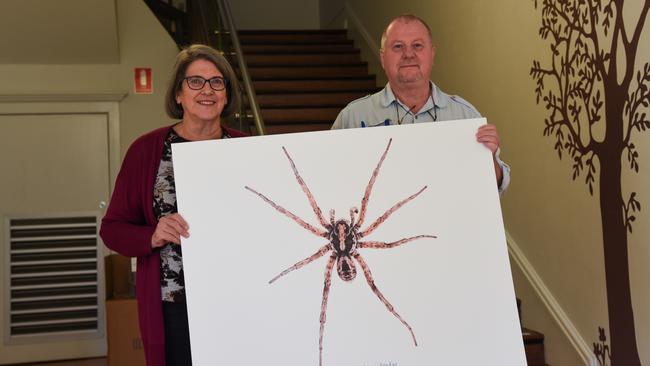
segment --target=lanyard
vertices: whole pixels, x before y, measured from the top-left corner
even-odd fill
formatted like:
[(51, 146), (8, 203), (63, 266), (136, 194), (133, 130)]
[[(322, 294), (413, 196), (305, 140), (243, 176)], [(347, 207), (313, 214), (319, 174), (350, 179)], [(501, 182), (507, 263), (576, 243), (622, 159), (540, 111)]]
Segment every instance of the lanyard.
[[(402, 106), (401, 105), (396, 98), (395, 102), (395, 106), (397, 119), (397, 124), (400, 125), (402, 124), (403, 120), (409, 113), (413, 115), (412, 110), (414, 108), (409, 108), (404, 115), (400, 118), (399, 111), (399, 106)], [(429, 109), (425, 112), (433, 119), (433, 123), (437, 121), (437, 112), (435, 103), (431, 94), (430, 93), (430, 98), (432, 102), (433, 106), (433, 115)]]

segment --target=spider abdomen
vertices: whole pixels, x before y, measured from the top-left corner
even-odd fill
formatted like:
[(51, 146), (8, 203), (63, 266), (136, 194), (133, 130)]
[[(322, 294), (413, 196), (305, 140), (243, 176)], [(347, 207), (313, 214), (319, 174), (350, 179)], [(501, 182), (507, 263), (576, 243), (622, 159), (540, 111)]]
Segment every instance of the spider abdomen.
[(356, 276), (356, 267), (351, 257), (349, 256), (338, 257), (337, 264), (337, 272), (340, 278), (344, 281), (352, 281)]

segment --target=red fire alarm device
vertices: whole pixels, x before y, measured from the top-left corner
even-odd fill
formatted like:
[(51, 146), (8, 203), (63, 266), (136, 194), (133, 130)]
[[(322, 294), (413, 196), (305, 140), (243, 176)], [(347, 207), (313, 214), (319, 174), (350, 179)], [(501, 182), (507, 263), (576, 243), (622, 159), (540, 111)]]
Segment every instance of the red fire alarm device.
[(152, 72), (151, 68), (135, 68), (134, 77), (134, 86), (135, 84), (134, 90), (136, 94), (149, 94), (153, 93)]

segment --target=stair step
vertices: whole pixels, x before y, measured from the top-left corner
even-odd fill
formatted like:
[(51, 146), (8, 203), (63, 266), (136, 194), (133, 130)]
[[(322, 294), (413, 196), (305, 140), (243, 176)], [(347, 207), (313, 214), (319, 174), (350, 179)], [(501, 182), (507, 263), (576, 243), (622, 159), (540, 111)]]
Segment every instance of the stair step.
[(352, 41), (348, 41), (335, 44), (310, 44), (276, 45), (268, 44), (246, 45), (242, 45), (242, 49), (245, 56), (249, 54), (259, 53), (270, 54), (294, 54), (301, 53), (299, 54), (312, 53), (340, 53), (357, 52), (354, 47)]
[(350, 79), (368, 76), (367, 63), (363, 62), (357, 65), (345, 66), (327, 66), (305, 67), (250, 67), (249, 72), (253, 80), (267, 80), (276, 79), (293, 80), (316, 79)]
[(245, 30), (238, 30), (238, 34), (270, 34), (293, 35), (297, 34), (304, 35), (332, 34), (339, 35), (347, 35), (347, 29), (273, 29), (267, 30), (251, 29)]
[(243, 30), (238, 32), (240, 43), (245, 44), (268, 44), (273, 43), (278, 44), (299, 44), (303, 43), (310, 44), (318, 43), (333, 44), (348, 41), (346, 32), (339, 30), (284, 30), (262, 31), (249, 31)]
[(327, 124), (330, 128), (340, 111), (340, 107), (326, 107), (324, 108), (265, 108), (260, 111), (266, 124), (280, 124), (284, 123), (288, 124), (297, 123), (318, 123)]
[(275, 107), (294, 107), (298, 108), (305, 107), (337, 107), (342, 108), (352, 101), (367, 95), (365, 92), (333, 92), (331, 93), (315, 93), (283, 94), (257, 94), (257, 101), (260, 108)]
[(307, 92), (342, 91), (364, 91), (370, 94), (377, 90), (374, 76), (368, 76), (364, 78), (344, 80), (296, 80), (292, 81), (282, 80), (254, 81), (254, 88), (258, 94), (269, 93)]
[(526, 328), (522, 328), (522, 334), (524, 341), (525, 351), (528, 365), (533, 366), (541, 366), (545, 365), (544, 344), (544, 335), (540, 333)]
[(300, 44), (346, 44), (349, 40), (343, 37), (328, 35), (314, 37), (307, 35), (303, 36), (295, 35), (249, 35), (245, 36), (240, 36), (240, 43), (244, 45), (275, 44), (280, 44), (284, 45), (289, 44), (293, 45)]
[(277, 31), (240, 31), (239, 34), (245, 58), (268, 134), (272, 134), (329, 130), (341, 109), (351, 101), (377, 91), (375, 75), (368, 75), (368, 64), (360, 60), (360, 52), (347, 37), (347, 30), (316, 30), (298, 31), (281, 30)]
[(357, 50), (356, 52), (344, 53), (335, 55), (319, 54), (311, 53), (313, 54), (245, 54), (245, 60), (248, 67), (261, 66), (317, 66), (340, 65), (358, 65), (361, 61), (360, 54)]

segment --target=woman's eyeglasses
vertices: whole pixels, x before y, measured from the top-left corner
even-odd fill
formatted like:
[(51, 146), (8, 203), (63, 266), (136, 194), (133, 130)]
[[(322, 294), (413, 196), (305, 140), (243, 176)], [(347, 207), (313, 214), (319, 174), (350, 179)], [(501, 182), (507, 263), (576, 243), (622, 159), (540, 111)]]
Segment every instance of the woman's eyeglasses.
[(183, 78), (187, 83), (188, 87), (193, 90), (201, 90), (208, 81), (211, 88), (216, 91), (220, 91), (225, 89), (228, 83), (228, 80), (222, 77), (214, 77), (208, 80), (200, 76), (191, 76)]

